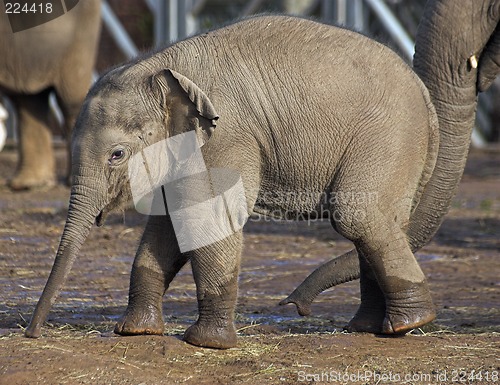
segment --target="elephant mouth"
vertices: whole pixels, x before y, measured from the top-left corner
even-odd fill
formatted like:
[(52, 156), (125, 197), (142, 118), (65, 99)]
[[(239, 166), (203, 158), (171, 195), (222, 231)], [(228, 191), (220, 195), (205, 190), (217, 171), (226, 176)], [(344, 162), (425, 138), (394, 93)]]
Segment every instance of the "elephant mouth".
[(117, 210), (124, 209), (128, 208), (129, 205), (124, 195), (120, 194), (115, 197), (106, 203), (103, 207), (99, 212), (95, 219), (95, 224), (99, 227), (103, 226), (108, 215), (110, 213)]
[(107, 216), (107, 213), (103, 210), (101, 210), (97, 216), (95, 222), (98, 227), (100, 227), (104, 225), (105, 220)]
[(109, 204), (107, 205), (105, 205), (99, 212), (95, 219), (95, 222), (96, 226), (101, 227), (103, 226), (109, 213), (113, 210), (112, 209)]
[(119, 210), (124, 210), (133, 207), (131, 204), (132, 203), (132, 199), (127, 193), (120, 189), (118, 194), (116, 196), (106, 199), (97, 215), (95, 218), (95, 224), (99, 227), (103, 226), (106, 219), (108, 215), (112, 212)]

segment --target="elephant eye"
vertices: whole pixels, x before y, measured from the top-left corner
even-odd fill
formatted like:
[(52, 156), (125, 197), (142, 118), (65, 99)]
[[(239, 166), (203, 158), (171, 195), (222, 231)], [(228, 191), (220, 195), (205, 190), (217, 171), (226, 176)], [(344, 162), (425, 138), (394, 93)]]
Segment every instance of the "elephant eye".
[(111, 159), (114, 160), (118, 160), (124, 157), (124, 151), (122, 150), (117, 150), (113, 152)]
[(119, 161), (124, 158), (125, 154), (125, 151), (122, 149), (117, 149), (112, 152), (111, 156), (108, 161), (109, 164), (111, 165), (115, 162)]

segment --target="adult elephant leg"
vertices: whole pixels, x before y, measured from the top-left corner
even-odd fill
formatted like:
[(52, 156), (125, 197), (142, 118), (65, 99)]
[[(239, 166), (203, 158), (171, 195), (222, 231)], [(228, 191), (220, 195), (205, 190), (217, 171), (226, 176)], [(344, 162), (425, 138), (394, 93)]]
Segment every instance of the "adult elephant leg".
[(50, 129), (49, 122), (48, 91), (35, 95), (19, 95), (13, 98), (15, 104), (17, 108), (19, 119), (19, 161), (17, 170), (15, 175), (9, 183), (10, 187), (15, 190), (20, 190), (41, 187), (49, 187), (54, 185), (56, 181), (55, 166), (55, 162), (52, 144), (52, 133)]
[(164, 327), (162, 309), (162, 301), (164, 293), (175, 276), (188, 260), (188, 256), (180, 252), (171, 221), (169, 216), (151, 216), (146, 227), (135, 258), (130, 279), (129, 302), (125, 313), (122, 319), (115, 327), (115, 333), (122, 335), (156, 334), (163, 335)]
[(361, 303), (355, 315), (345, 328), (348, 332), (360, 332), (381, 333), (386, 311), (385, 297), (379, 285), (373, 272), (372, 272), (367, 260), (361, 253), (359, 253), (360, 277), (360, 291)]
[(67, 151), (66, 171), (65, 178), (67, 184), (71, 186), (71, 161), (72, 157), (71, 152), (71, 137), (72, 131), (76, 121), (76, 119), (80, 110), (81, 103), (71, 103), (65, 102), (58, 98), (58, 103), (61, 108), (64, 117), (64, 121), (63, 134), (66, 141)]
[(215, 243), (190, 252), (191, 256), (191, 263), (196, 284), (199, 316), (198, 320), (185, 331), (184, 340), (194, 345), (205, 347), (224, 349), (236, 346), (236, 331), (234, 325), (234, 314), (237, 296), (237, 285), (242, 245), (242, 233), (239, 231), (224, 239)]
[[(83, 87), (81, 83), (72, 88), (67, 88), (57, 89), (56, 95), (58, 103), (64, 118), (63, 128), (62, 132), (66, 142), (67, 148), (66, 181), (67, 185), (71, 185), (71, 162), (72, 158), (71, 151), (71, 143), (72, 131), (75, 125), (82, 104), (85, 97), (87, 88)], [(86, 78), (82, 83), (90, 85), (90, 81)]]

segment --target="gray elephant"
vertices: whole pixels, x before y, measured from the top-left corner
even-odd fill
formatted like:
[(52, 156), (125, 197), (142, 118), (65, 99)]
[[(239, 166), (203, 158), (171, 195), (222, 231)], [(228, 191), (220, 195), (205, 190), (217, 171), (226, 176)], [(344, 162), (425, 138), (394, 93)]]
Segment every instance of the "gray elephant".
[[(385, 315), (380, 327), (386, 334), (400, 334), (429, 322), (436, 316), (425, 278), (412, 252), (404, 232), (433, 171), (438, 151), (438, 122), (427, 89), (413, 71), (393, 52), (385, 46), (357, 33), (303, 19), (283, 16), (262, 16), (249, 19), (175, 44), (164, 50), (124, 65), (104, 75), (93, 87), (86, 98), (73, 133), (73, 182), (67, 220), (52, 271), (26, 333), (30, 337), (38, 337), (49, 310), (94, 222), (100, 227), (110, 211), (125, 207), (135, 199), (130, 180), (136, 173), (130, 163), (149, 168), (148, 175), (153, 175), (158, 164), (151, 163), (150, 148), (162, 146), (165, 139), (185, 138), (184, 134), (195, 133), (201, 147), (200, 152), (207, 170), (226, 170), (227, 179), (235, 172), (242, 181), (246, 212), (290, 218), (328, 217), (336, 231), (354, 242), (360, 254), (366, 259), (386, 298)], [(163, 333), (162, 297), (179, 269), (190, 259), (197, 288), (199, 319), (184, 334), (186, 342), (203, 347), (228, 348), (236, 345), (236, 332), (233, 324), (242, 241), (240, 228), (212, 243), (189, 249), (179, 239), (178, 226), (201, 223), (190, 239), (195, 243), (211, 230), (204, 212), (179, 220), (178, 213), (206, 200), (205, 186), (192, 188), (187, 184), (182, 190), (176, 203), (183, 207), (171, 211), (167, 187), (155, 196), (166, 201), (164, 215), (150, 215), (133, 264), (128, 308), (114, 331), (122, 335)], [(168, 146), (164, 151), (186, 164), (192, 161)], [(232, 206), (237, 199), (224, 193), (223, 206)], [(215, 209), (207, 215), (220, 215)]]
[[(414, 60), (414, 69), (428, 88), (439, 118), (440, 136), (440, 147), (435, 169), (406, 231), (411, 247), (414, 252), (430, 241), (440, 226), (455, 194), (465, 167), (475, 116), (478, 93), (487, 90), (500, 71), (500, 0), (461, 2), (453, 0), (432, 0), (427, 3), (417, 35)], [(354, 319), (346, 327), (351, 331), (371, 329), (377, 331), (385, 313), (385, 299), (375, 280), (369, 278), (370, 270), (359, 257), (355, 249), (319, 267), (288, 297), (280, 304), (295, 303), (300, 315), (310, 315), (310, 305), (318, 294), (330, 287), (361, 277), (361, 295), (362, 303)]]
[[(100, 0), (86, 0), (84, 1), (68, 1), (65, 14), (43, 24), (48, 15), (56, 15), (55, 2), (37, 5), (34, 12), (30, 11), (26, 13), (21, 9), (6, 9), (16, 3), (0, 3), (0, 92), (8, 96), (16, 107), (19, 119), (19, 164), (15, 175), (10, 182), (11, 189), (25, 189), (52, 185), (56, 182), (54, 157), (52, 146), (52, 131), (50, 127), (49, 93), (54, 90), (64, 118), (63, 132), (68, 139), (82, 103), (90, 87), (100, 29)], [(26, 26), (37, 25), (31, 28), (23, 29), (23, 22)]]

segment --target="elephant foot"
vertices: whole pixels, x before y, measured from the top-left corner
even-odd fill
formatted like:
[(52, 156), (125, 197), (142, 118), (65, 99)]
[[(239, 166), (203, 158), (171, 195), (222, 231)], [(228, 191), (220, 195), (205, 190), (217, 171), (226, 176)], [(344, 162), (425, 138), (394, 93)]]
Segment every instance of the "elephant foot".
[(386, 306), (385, 297), (376, 280), (370, 277), (370, 273), (364, 260), (360, 260), (360, 285), (361, 303), (354, 317), (353, 318), (344, 329), (349, 332), (360, 332), (380, 334), (382, 330), (382, 326), (386, 312)]
[(16, 191), (36, 189), (42, 189), (54, 187), (56, 184), (56, 179), (54, 175), (39, 177), (31, 175), (25, 175), (21, 173), (9, 181), (8, 185), (11, 189)]
[(355, 315), (351, 320), (343, 329), (349, 332), (360, 332), (378, 334), (382, 333), (382, 327), (385, 317), (385, 304), (383, 307), (377, 306), (369, 306), (361, 304), (358, 310)]
[(151, 309), (153, 308), (143, 311), (136, 311), (127, 309), (127, 310), (122, 320), (115, 325), (114, 333), (125, 336), (138, 335), (163, 335), (164, 329), (164, 324), (161, 312), (157, 309)]
[(224, 322), (219, 325), (208, 324), (198, 321), (187, 329), (184, 335), (183, 339), (187, 342), (193, 345), (202, 347), (220, 349), (226, 349), (234, 347), (237, 345), (237, 337), (235, 328), (233, 322)]
[(436, 315), (435, 311), (429, 308), (424, 308), (420, 309), (415, 309), (411, 312), (406, 312), (403, 314), (395, 314), (395, 312), (388, 312), (382, 324), (382, 334), (404, 334), (412, 330), (423, 326), (431, 322), (435, 319)]
[(387, 305), (385, 317), (382, 324), (382, 334), (404, 334), (414, 329), (422, 326), (434, 320), (436, 316), (431, 296), (425, 281), (421, 283), (412, 284), (409, 288), (393, 293), (386, 294), (386, 301)]

